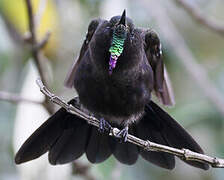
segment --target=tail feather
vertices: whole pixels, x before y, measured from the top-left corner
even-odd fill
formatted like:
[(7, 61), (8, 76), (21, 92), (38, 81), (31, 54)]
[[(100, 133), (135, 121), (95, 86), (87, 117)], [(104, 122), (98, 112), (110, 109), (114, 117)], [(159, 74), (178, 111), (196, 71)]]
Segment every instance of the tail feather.
[[(117, 160), (124, 164), (130, 165), (134, 164), (137, 160), (138, 158), (139, 150), (137, 146), (128, 142), (118, 142), (120, 141), (116, 139), (116, 140), (114, 139), (115, 144), (114, 142), (111, 146), (113, 149), (113, 154)], [(134, 129), (130, 128), (129, 131), (130, 134), (134, 134)]]
[[(49, 151), (49, 162), (54, 165), (57, 164), (62, 164), (70, 162), (80, 157), (85, 152), (89, 161), (93, 163), (99, 163), (105, 161), (112, 153), (116, 159), (122, 163), (130, 165), (136, 163), (139, 153), (144, 159), (161, 167), (169, 169), (173, 169), (175, 165), (175, 161), (174, 156), (167, 153), (159, 152), (147, 152), (130, 143), (120, 143), (118, 139), (113, 138), (106, 134), (101, 134), (96, 127), (91, 126), (85, 121), (78, 117), (67, 112), (65, 109), (61, 108), (36, 130), (25, 142), (16, 154), (15, 159), (16, 164), (18, 164), (32, 160), (37, 158), (48, 151)], [(129, 133), (145, 140), (149, 139), (154, 142), (177, 148), (185, 148), (196, 152), (203, 153), (202, 149), (195, 141), (177, 122), (158, 106), (152, 101), (145, 106), (145, 113), (142, 119), (136, 124), (130, 127), (129, 128)], [(184, 161), (193, 166), (206, 170), (209, 168), (208, 164), (194, 161)], [(74, 104), (76, 100), (72, 100), (68, 103)]]
[(86, 148), (86, 155), (88, 160), (92, 163), (99, 163), (104, 161), (105, 160), (112, 154), (109, 142), (109, 135), (105, 134), (101, 134), (96, 127), (91, 127), (91, 131), (90, 133), (89, 140), (88, 144)]
[[(37, 129), (25, 142), (21, 147), (17, 153), (15, 157), (15, 163), (19, 164), (35, 159), (39, 157), (48, 151), (49, 151), (49, 160), (52, 165), (58, 164), (63, 164), (74, 160), (81, 156), (84, 152), (87, 142), (88, 129), (90, 128), (86, 121), (84, 121), (80, 118), (69, 113), (63, 108), (61, 108)], [(68, 103), (74, 104), (75, 100), (72, 100)]]
[(69, 129), (65, 129), (60, 137), (52, 146), (50, 149), (48, 156), (49, 157), (49, 161), (52, 165), (69, 163), (69, 162), (73, 161), (78, 158), (84, 153), (85, 149), (88, 139), (88, 132), (90, 128), (88, 124), (84, 121), (81, 119), (76, 119), (74, 118), (75, 116), (69, 114), (68, 117), (69, 115), (70, 120), (74, 122), (72, 126), (71, 125)]
[(15, 163), (18, 164), (29, 161), (35, 159), (39, 157), (48, 151), (50, 148), (60, 136), (63, 132), (63, 128), (61, 128), (61, 119), (63, 119), (67, 112), (63, 109), (61, 109), (52, 116), (35, 131), (25, 142), (21, 147), (17, 153), (15, 157)]
[[(181, 149), (184, 148), (200, 153), (204, 153), (202, 149), (201, 148), (192, 137), (188, 134), (184, 128), (180, 126), (177, 122), (157, 105), (153, 102), (152, 101), (145, 107), (146, 115), (144, 116), (148, 116), (147, 120), (151, 122), (150, 123), (149, 125), (154, 123), (159, 129), (158, 128), (159, 131), (163, 137), (167, 142), (169, 146)], [(187, 163), (195, 167), (200, 168), (205, 170), (209, 169), (209, 165), (208, 164), (194, 161), (184, 161)], [(146, 114), (150, 114), (150, 116), (149, 116)]]
[[(155, 123), (151, 122), (149, 118), (152, 118), (151, 114), (149, 112), (147, 113), (146, 113), (142, 120), (137, 124), (136, 129), (137, 129), (136, 136), (144, 140), (150, 140), (150, 141), (165, 145), (168, 145), (167, 141), (163, 137), (160, 132), (159, 129)], [(146, 160), (154, 164), (163, 168), (169, 169), (173, 169), (175, 166), (175, 161), (174, 156), (164, 152), (145, 151), (145, 150), (141, 148), (140, 151), (141, 156)]]

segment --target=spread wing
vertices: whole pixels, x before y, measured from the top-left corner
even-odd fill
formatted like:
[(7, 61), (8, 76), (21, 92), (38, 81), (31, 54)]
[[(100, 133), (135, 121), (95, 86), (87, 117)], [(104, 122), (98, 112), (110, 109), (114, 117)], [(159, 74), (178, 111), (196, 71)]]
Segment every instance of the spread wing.
[(175, 102), (172, 88), (166, 68), (163, 62), (162, 55), (162, 51), (160, 41), (158, 36), (155, 32), (150, 29), (146, 29), (148, 30), (142, 30), (143, 40), (144, 38), (145, 44), (145, 50), (146, 56), (153, 70), (154, 80), (154, 90), (155, 94), (163, 105), (171, 106), (175, 104)]
[(89, 42), (91, 41), (92, 37), (96, 30), (99, 25), (102, 21), (101, 19), (95, 19), (91, 21), (88, 27), (88, 31), (86, 35), (86, 37), (82, 45), (79, 55), (75, 61), (74, 62), (71, 68), (67, 74), (64, 84), (66, 87), (71, 88), (73, 87), (74, 83), (74, 77), (77, 67), (85, 53), (88, 48)]

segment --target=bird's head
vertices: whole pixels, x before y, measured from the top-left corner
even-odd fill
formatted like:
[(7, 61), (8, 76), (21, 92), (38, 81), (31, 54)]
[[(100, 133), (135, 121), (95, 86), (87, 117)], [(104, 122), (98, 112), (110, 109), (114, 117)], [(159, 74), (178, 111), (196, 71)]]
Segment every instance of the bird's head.
[(142, 40), (137, 30), (134, 26), (133, 22), (130, 18), (126, 17), (125, 9), (121, 16), (116, 16), (112, 17), (109, 21), (105, 20), (101, 20), (99, 26), (98, 26), (90, 43), (91, 56), (95, 63), (96, 67), (103, 67), (103, 72), (107, 72), (110, 75), (114, 74), (116, 68), (116, 72), (120, 72), (125, 69), (129, 69), (138, 63), (139, 58), (137, 56), (141, 53), (142, 47)]

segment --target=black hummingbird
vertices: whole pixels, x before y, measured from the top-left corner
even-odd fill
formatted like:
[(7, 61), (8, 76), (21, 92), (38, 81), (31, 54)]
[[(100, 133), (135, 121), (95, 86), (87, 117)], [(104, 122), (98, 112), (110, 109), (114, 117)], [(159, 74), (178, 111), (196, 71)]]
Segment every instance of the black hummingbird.
[[(83, 44), (78, 58), (68, 75), (66, 81), (66, 85), (70, 87), (74, 86), (77, 91), (79, 97), (71, 100), (69, 103), (80, 108), (86, 112), (92, 114), (100, 119), (100, 128), (98, 129), (90, 125), (85, 121), (61, 108), (36, 130), (25, 142), (16, 154), (15, 161), (18, 164), (26, 162), (37, 158), (48, 151), (49, 162), (54, 165), (67, 163), (77, 160), (84, 152), (91, 163), (99, 163), (105, 161), (112, 153), (120, 163), (131, 165), (135, 163), (140, 155), (146, 160), (158, 166), (168, 169), (173, 169), (175, 166), (175, 160), (174, 156), (163, 152), (148, 152), (126, 141), (128, 132), (142, 139), (147, 140), (177, 148), (185, 148), (196, 152), (203, 153), (202, 149), (188, 133), (171, 117), (163, 110), (151, 100), (151, 93), (155, 91), (155, 94), (164, 105), (171, 105), (173, 100), (162, 58), (162, 54), (160, 41), (156, 33), (150, 29), (146, 29), (136, 28), (131, 19), (127, 17), (124, 9), (122, 16), (114, 16), (109, 21), (101, 19), (92, 20), (89, 25), (87, 34)], [(119, 135), (124, 141), (121, 141), (108, 135), (111, 125), (121, 128)], [(208, 164), (194, 161), (184, 161), (193, 166), (206, 170), (209, 168)]]

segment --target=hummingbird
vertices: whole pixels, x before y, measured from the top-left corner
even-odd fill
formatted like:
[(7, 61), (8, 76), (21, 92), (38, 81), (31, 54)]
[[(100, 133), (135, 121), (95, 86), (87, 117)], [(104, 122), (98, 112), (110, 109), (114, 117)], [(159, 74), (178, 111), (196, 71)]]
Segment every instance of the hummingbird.
[[(79, 95), (68, 102), (70, 104), (100, 119), (100, 127), (97, 128), (90, 125), (79, 117), (69, 113), (65, 109), (61, 108), (46, 121), (26, 140), (17, 153), (15, 157), (15, 163), (20, 164), (35, 159), (48, 152), (49, 161), (52, 165), (69, 163), (77, 159), (85, 153), (88, 160), (92, 163), (100, 163), (104, 161), (112, 155), (120, 162), (127, 165), (131, 165), (135, 163), (140, 156), (147, 161), (166, 169), (173, 169), (175, 166), (175, 156), (164, 152), (149, 152), (126, 141), (129, 133), (144, 140), (149, 140), (161, 144), (181, 149), (184, 148), (200, 153), (204, 153), (202, 149), (186, 130), (180, 125), (166, 112), (150, 99), (153, 92), (161, 103), (168, 106), (174, 103), (173, 95), (162, 56), (162, 49), (159, 37), (156, 32), (151, 29), (135, 28), (133, 21), (127, 17), (125, 9), (121, 16), (114, 16), (108, 21), (100, 18), (92, 20), (89, 25), (87, 34), (82, 46), (78, 57), (68, 74), (65, 81), (66, 87), (74, 87)], [(181, 159), (189, 165), (206, 170), (209, 169), (209, 165), (205, 163), (193, 161), (189, 161)], [(116, 138), (109, 136), (111, 126), (117, 127), (121, 129)]]

